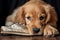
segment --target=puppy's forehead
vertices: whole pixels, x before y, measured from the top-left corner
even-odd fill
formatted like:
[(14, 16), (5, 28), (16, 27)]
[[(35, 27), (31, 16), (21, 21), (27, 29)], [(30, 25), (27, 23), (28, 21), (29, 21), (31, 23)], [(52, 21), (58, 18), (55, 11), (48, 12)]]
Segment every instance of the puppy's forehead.
[(34, 4), (30, 5), (27, 5), (25, 8), (25, 13), (27, 13), (31, 15), (38, 15), (42, 13), (42, 8), (36, 5), (32, 5)]
[(36, 12), (40, 12), (41, 11), (39, 7), (36, 5), (30, 4), (25, 7), (25, 12), (34, 12), (35, 11)]

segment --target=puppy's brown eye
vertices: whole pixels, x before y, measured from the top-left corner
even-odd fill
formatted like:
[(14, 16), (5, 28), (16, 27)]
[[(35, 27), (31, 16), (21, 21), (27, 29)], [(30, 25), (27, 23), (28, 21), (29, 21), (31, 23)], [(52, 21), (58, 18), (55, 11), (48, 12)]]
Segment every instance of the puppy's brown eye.
[(30, 20), (31, 18), (32, 17), (28, 16), (27, 19)]
[(44, 16), (42, 16), (38, 19), (43, 20), (44, 18)]

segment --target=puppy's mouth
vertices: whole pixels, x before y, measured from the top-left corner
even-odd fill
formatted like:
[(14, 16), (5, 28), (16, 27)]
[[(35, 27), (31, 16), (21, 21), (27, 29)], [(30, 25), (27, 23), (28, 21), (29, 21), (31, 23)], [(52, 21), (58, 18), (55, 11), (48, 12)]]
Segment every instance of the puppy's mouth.
[(35, 35), (42, 35), (43, 33), (41, 29), (39, 28), (33, 28), (32, 31), (33, 31), (32, 34)]

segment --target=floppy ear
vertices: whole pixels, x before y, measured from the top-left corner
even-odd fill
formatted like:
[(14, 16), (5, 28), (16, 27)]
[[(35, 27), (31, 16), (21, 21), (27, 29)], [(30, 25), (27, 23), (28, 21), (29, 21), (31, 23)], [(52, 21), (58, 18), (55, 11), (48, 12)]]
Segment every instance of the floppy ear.
[(57, 14), (54, 8), (52, 7), (50, 7), (50, 11), (49, 11), (51, 15), (51, 17), (49, 23), (54, 26), (56, 26), (57, 21), (58, 19)]
[(25, 8), (21, 7), (20, 8), (19, 7), (15, 17), (15, 22), (18, 23), (25, 23), (25, 18), (24, 9)]
[(51, 25), (56, 26), (57, 19), (57, 15), (55, 10), (52, 6), (48, 5), (43, 7), (45, 7), (45, 9), (47, 17), (45, 23), (47, 23)]

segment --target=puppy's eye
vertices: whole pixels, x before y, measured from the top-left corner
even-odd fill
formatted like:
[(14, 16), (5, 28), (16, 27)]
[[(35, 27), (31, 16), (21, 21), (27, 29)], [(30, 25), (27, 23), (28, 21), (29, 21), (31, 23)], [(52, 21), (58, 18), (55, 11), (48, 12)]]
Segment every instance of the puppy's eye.
[(28, 16), (27, 19), (30, 20), (31, 18), (32, 17)]
[(40, 18), (38, 19), (43, 20), (44, 18), (44, 16), (40, 16)]

